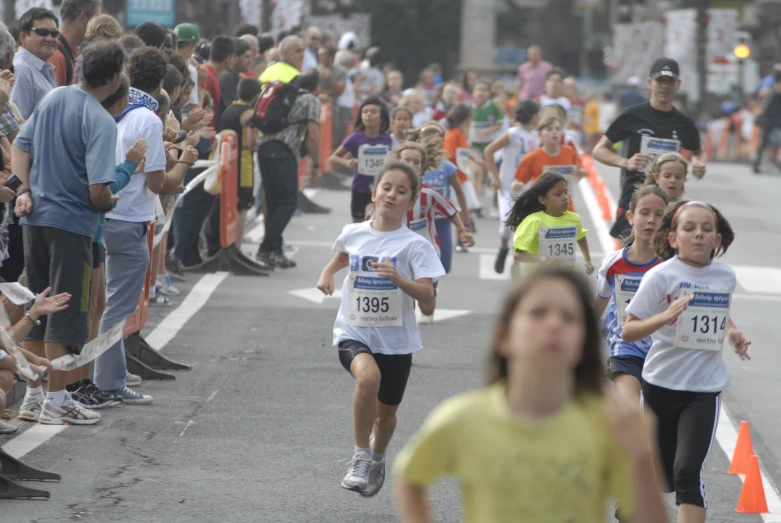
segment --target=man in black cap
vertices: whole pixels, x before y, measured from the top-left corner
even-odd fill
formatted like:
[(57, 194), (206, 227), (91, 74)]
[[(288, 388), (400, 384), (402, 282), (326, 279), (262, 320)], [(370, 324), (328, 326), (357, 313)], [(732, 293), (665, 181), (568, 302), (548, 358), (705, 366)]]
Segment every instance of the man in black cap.
[[(705, 175), (707, 157), (700, 141), (700, 134), (693, 120), (676, 109), (673, 104), (681, 83), (678, 63), (672, 59), (664, 57), (656, 59), (651, 67), (648, 82), (652, 98), (647, 102), (632, 106), (623, 111), (610, 126), (593, 151), (593, 157), (603, 164), (621, 168), (621, 190), (615, 222), (610, 232), (611, 236), (618, 238), (625, 236), (631, 228), (625, 215), (637, 184), (641, 183), (656, 157), (666, 152), (688, 150), (692, 152), (692, 174), (699, 179)], [(613, 144), (623, 142), (621, 156), (613, 151)]]

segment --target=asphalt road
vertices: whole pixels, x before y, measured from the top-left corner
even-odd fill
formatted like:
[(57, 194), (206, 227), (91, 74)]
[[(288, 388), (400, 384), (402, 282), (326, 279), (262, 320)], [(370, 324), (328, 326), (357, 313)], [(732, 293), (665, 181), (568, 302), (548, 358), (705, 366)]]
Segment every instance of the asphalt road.
[[(172, 307), (152, 309), (145, 333), (150, 339), (167, 341), (163, 354), (194, 366), (171, 382), (145, 382), (144, 391), (154, 396), (156, 404), (103, 410), (101, 423), (91, 427), (70, 427), (37, 445), (28, 445), (33, 433), (0, 438), (5, 450), (23, 449), (25, 462), (63, 475), (63, 482), (46, 484), (52, 496), (48, 501), (0, 501), (0, 519), (3, 523), (80, 521), (101, 522), (306, 522), (397, 521), (389, 482), (376, 498), (365, 499), (338, 486), (352, 453), (351, 404), (353, 381), (339, 364), (331, 343), (331, 329), (339, 301), (312, 292), (320, 271), (330, 257), (330, 245), (348, 220), (349, 192), (320, 189), (313, 200), (334, 210), (330, 215), (304, 215), (293, 219), (285, 239), (294, 246), (298, 267), (263, 278), (189, 275)], [(781, 190), (781, 176), (754, 176), (743, 166), (713, 165), (706, 180), (689, 183), (688, 196), (716, 203), (736, 228), (738, 240), (725, 259), (739, 268), (740, 283), (731, 314), (753, 340), (752, 361), (745, 363), (725, 352), (734, 382), (724, 401), (733, 421), (748, 420), (764, 472), (777, 485), (781, 479), (781, 405), (778, 401), (781, 358), (772, 339), (781, 313), (780, 209), (774, 205)], [(484, 360), (496, 309), (510, 281), (491, 272), (497, 243), (497, 219), (478, 219), (478, 246), (467, 254), (454, 254), (454, 271), (440, 283), (439, 306), (444, 315), (434, 325), (421, 327), (425, 348), (417, 356), (389, 454), (392, 459), (434, 406), (450, 395), (479, 386), (483, 378)], [(715, 445), (704, 470), (710, 503), (709, 522), (760, 522), (762, 518), (734, 513), (742, 480), (726, 473), (729, 461), (719, 445)], [(432, 493), (437, 521), (460, 521), (458, 488), (445, 482)], [(606, 250), (596, 232), (599, 228), (580, 192), (574, 202), (587, 228), (596, 266)], [(613, 193), (618, 195), (617, 174), (606, 169), (602, 172)], [(256, 241), (263, 233), (259, 228), (249, 233)], [(779, 512), (764, 521), (781, 521)], [(258, 246), (247, 244), (244, 249), (250, 253)], [(176, 333), (171, 325), (183, 325)]]

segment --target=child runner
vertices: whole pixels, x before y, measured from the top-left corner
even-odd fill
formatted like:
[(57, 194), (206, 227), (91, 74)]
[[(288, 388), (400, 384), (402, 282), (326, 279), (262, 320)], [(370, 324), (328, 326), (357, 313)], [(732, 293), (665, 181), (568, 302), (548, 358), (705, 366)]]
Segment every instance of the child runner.
[(391, 111), (390, 116), (391, 124), (390, 128), (393, 148), (398, 147), (399, 143), (407, 140), (407, 132), (412, 126), (412, 113), (407, 107), (396, 107)]
[(718, 424), (722, 391), (729, 385), (730, 375), (721, 352), (726, 338), (742, 361), (750, 358), (746, 351), (751, 342), (737, 328), (730, 317), (731, 296), (736, 286), (736, 275), (729, 266), (714, 262), (713, 258), (724, 254), (735, 238), (731, 226), (718, 210), (704, 202), (690, 201), (673, 204), (665, 215), (655, 240), (658, 254), (665, 261), (648, 272), (642, 279), (637, 293), (626, 309), (627, 317), (621, 336), (629, 343), (651, 336), (652, 346), (646, 358), (642, 374), (642, 399), (658, 418), (657, 432), (663, 476), (666, 481), (666, 492), (675, 492), (679, 522), (705, 522), (707, 507), (703, 470)]
[(367, 207), (372, 203), (372, 185), (385, 164), (392, 145), (392, 138), (388, 132), (390, 125), (390, 118), (386, 104), (378, 97), (370, 95), (360, 106), (355, 124), (355, 130), (332, 155), (330, 159), (333, 163), (353, 170), (351, 206), (351, 214), (354, 224), (365, 220), (367, 213)]
[(506, 224), (515, 231), (513, 244), (515, 252), (515, 259), (526, 264), (527, 269), (537, 264), (560, 265), (575, 268), (575, 243), (577, 242), (583, 255), (586, 274), (591, 275), (594, 270), (591, 261), (586, 237), (587, 231), (583, 226), (579, 215), (567, 210), (570, 203), (567, 180), (562, 175), (552, 172), (545, 172), (533, 185), (516, 200)]
[(574, 149), (579, 156), (583, 154), (578, 137), (576, 132), (569, 128), (569, 116), (566, 110), (561, 105), (553, 104), (542, 108), (540, 112), (540, 120), (544, 120), (550, 117), (554, 117), (558, 119), (562, 127), (561, 138), (560, 142), (562, 146), (568, 146)]
[[(529, 153), (522, 159), (515, 172), (515, 179), (511, 185), (511, 191), (520, 192), (525, 185), (535, 180), (544, 172), (557, 172), (566, 178), (571, 190), (574, 189), (575, 183), (587, 175), (587, 171), (583, 169), (580, 158), (573, 148), (561, 145), (561, 123), (556, 117), (549, 117), (542, 119), (538, 129), (540, 137), (541, 147)], [(574, 212), (574, 206), (570, 197), (569, 210)]]
[[(444, 148), (450, 161), (458, 167), (457, 176), (465, 195), (467, 207), (463, 209), (469, 214), (474, 211), (479, 214), (482, 206), (476, 192), (475, 187), (468, 174), (470, 170), (470, 164), (480, 161), (469, 151), (466, 133), (470, 127), (472, 119), (472, 110), (467, 104), (457, 104), (448, 114), (446, 118), (448, 127), (444, 137)], [(466, 252), (466, 248), (459, 242), (456, 248), (460, 252)]]
[[(465, 194), (459, 179), (457, 167), (451, 162), (447, 160), (442, 160), (435, 169), (425, 172), (423, 176), (423, 182), (449, 200), (458, 202), (456, 208), (460, 211), (462, 221), (466, 227), (474, 232), (470, 218)], [(447, 274), (451, 270), (453, 248), (452, 229), (450, 220), (445, 218), (437, 218), (434, 223), (440, 243), (440, 257)], [(430, 122), (414, 134), (411, 139), (427, 146), (431, 143), (442, 149), (445, 131), (437, 122)], [(451, 186), (456, 198), (451, 198)]]
[[(500, 247), (494, 267), (496, 272), (500, 274), (504, 272), (506, 258), (509, 251), (509, 242), (512, 237), (512, 231), (505, 224), (512, 206), (512, 200), (519, 195), (512, 192), (512, 182), (517, 168), (523, 158), (529, 153), (539, 148), (539, 141), (534, 129), (538, 125), (540, 105), (531, 100), (525, 100), (517, 105), (515, 111), (515, 125), (490, 144), (484, 151), (485, 161), (494, 180), (494, 186), (498, 191)], [(497, 167), (494, 155), (498, 152), (502, 152), (501, 167)], [(520, 270), (514, 262), (513, 269)]]
[(563, 107), (568, 112), (570, 108), (570, 101), (565, 95), (563, 82), (565, 75), (564, 71), (559, 68), (554, 68), (547, 73), (545, 85), (545, 93), (538, 97), (537, 102), (543, 107), (554, 104), (557, 104)]
[(686, 181), (688, 168), (688, 163), (684, 157), (678, 153), (670, 152), (661, 155), (657, 158), (648, 174), (647, 174), (643, 185), (652, 185), (659, 186), (665, 193), (670, 203), (675, 203), (681, 200), (684, 193), (684, 186)]
[(635, 192), (629, 206), (627, 219), (632, 226), (632, 234), (625, 239), (623, 248), (606, 256), (598, 273), (598, 290), (593, 302), (598, 316), (608, 309), (604, 322), (604, 330), (610, 350), (609, 365), (609, 375), (620, 394), (639, 404), (643, 364), (651, 344), (651, 338), (646, 338), (633, 343), (626, 343), (621, 336), (622, 326), (625, 320), (627, 305), (634, 296), (642, 278), (649, 270), (662, 262), (656, 255), (654, 245), (655, 237), (660, 227), (668, 201), (664, 192), (657, 186), (643, 186)]
[(396, 412), (404, 394), (412, 362), (412, 354), (422, 348), (413, 303), (428, 304), (434, 299), (433, 282), (442, 277), (445, 273), (432, 244), (402, 224), (408, 212), (414, 206), (419, 188), (418, 176), (406, 163), (391, 162), (379, 173), (372, 197), (376, 207), (375, 216), (372, 220), (346, 226), (334, 244), (335, 256), (324, 269), (316, 286), (327, 296), (334, 293), (334, 273), (349, 266), (349, 272), (343, 281), (341, 304), (334, 326), (333, 344), (337, 347), (340, 362), (356, 379), (353, 408), (355, 450), (349, 469), (341, 484), (343, 488), (369, 496), (375, 495), (383, 485), (385, 476), (385, 452), (396, 426)]
[(427, 490), (442, 477), (451, 476), (460, 484), (465, 523), (510, 521), (603, 523), (606, 519), (605, 508), (608, 497), (617, 498), (635, 523), (666, 522), (665, 505), (654, 476), (654, 447), (651, 417), (623, 397), (606, 396), (599, 332), (588, 283), (574, 271), (550, 268), (533, 273), (512, 291), (505, 301), (494, 334), (487, 387), (449, 399), (436, 409), (396, 459), (396, 493), (402, 523), (433, 522)]
[[(435, 220), (439, 217), (446, 219), (456, 226), (459, 233), (459, 240), (470, 247), (474, 245), (474, 240), (463, 223), (454, 205), (446, 198), (430, 187), (421, 179), (421, 186), (420, 193), (413, 207), (408, 213), (405, 221), (408, 227), (431, 242), (441, 259), (440, 241), (437, 235)], [(428, 141), (423, 145), (413, 142), (403, 142), (398, 148), (393, 151), (393, 158), (403, 162), (413, 168), (418, 176), (422, 178), (423, 173), (430, 170), (436, 169), (445, 153), (436, 141)], [(434, 324), (434, 311), (436, 307), (436, 299), (430, 305), (420, 304), (420, 312), (419, 323), (428, 324)], [(435, 282), (435, 295), (437, 286)]]
[[(469, 132), (469, 142), (473, 155), (481, 160), (476, 161), (477, 165), (472, 174), (472, 179), (478, 202), (482, 202), (482, 186), (485, 181), (486, 174), (482, 161), (483, 151), (498, 135), (502, 129), (504, 118), (504, 112), (490, 99), (490, 83), (485, 80), (479, 80), (475, 85), (473, 90), (474, 106), (472, 110), (472, 120)], [(456, 162), (459, 167), (463, 169), (460, 163)], [(479, 216), (481, 211), (477, 211)]]

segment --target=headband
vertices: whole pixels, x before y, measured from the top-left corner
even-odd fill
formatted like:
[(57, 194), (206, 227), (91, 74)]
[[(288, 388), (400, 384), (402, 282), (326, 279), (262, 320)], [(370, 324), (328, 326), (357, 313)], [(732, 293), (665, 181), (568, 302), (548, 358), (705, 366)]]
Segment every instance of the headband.
[(702, 201), (698, 201), (690, 200), (685, 203), (678, 208), (673, 215), (672, 221), (671, 222), (671, 226), (676, 223), (677, 218), (680, 212), (684, 209), (690, 206), (696, 206), (708, 209), (715, 213), (715, 209), (710, 205)]

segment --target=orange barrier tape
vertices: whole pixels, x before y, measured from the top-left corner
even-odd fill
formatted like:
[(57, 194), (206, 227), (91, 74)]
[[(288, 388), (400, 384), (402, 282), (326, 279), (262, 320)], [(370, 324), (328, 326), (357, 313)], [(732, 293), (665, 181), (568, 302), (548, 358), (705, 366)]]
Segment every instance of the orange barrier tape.
[(126, 320), (124, 331), (125, 336), (139, 332), (144, 328), (147, 318), (149, 304), (152, 269), (153, 249), (155, 222), (148, 222), (148, 227), (147, 240), (150, 256), (150, 261), (144, 281), (144, 286), (134, 314)]

